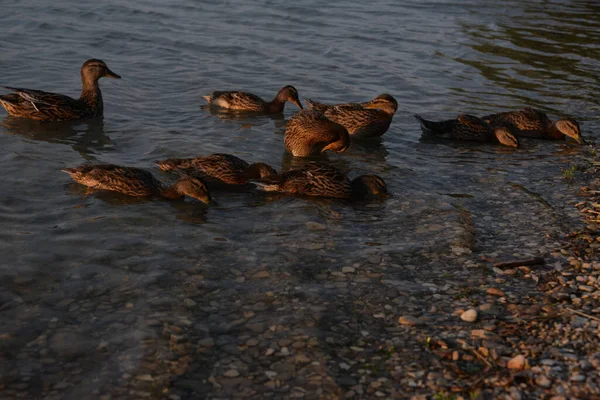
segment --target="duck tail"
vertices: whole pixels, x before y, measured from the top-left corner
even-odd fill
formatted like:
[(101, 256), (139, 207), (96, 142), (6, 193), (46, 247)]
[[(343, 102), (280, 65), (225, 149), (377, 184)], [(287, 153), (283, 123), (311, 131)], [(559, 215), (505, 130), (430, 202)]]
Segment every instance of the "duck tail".
[(61, 171), (67, 173), (71, 175), (75, 174), (77, 172), (77, 168), (63, 168), (65, 169), (61, 169)]
[(209, 95), (203, 95), (202, 98), (203, 98), (208, 102), (210, 103), (211, 99), (211, 96)]
[(452, 129), (456, 123), (456, 119), (451, 120), (437, 121), (430, 121), (423, 118), (419, 114), (414, 114), (414, 116), (419, 122), (424, 133), (438, 134), (442, 134), (452, 130)]

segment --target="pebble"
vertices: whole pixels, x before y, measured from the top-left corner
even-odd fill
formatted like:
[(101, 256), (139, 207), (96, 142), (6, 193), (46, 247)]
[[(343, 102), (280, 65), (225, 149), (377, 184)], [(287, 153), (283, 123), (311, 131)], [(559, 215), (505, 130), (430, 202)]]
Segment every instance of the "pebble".
[(487, 294), (495, 296), (504, 297), (505, 295), (503, 291), (499, 289), (491, 287), (493, 288), (487, 288)]
[(582, 382), (586, 380), (586, 379), (585, 375), (580, 374), (576, 374), (570, 377), (571, 382), (572, 381), (577, 382)]
[(342, 273), (346, 274), (355, 273), (356, 269), (354, 267), (350, 266), (346, 266), (342, 268)]
[(523, 370), (526, 366), (527, 362), (526, 358), (522, 355), (517, 355), (508, 361), (507, 366), (509, 369), (518, 370)]
[(421, 322), (419, 319), (410, 315), (405, 315), (400, 317), (399, 316), (398, 322), (402, 325), (415, 326), (420, 324)]
[(268, 278), (270, 276), (269, 272), (265, 271), (259, 271), (253, 275), (253, 278), (257, 279), (264, 278)]
[(227, 370), (223, 375), (230, 378), (234, 378), (239, 376), (240, 374), (238, 370), (234, 369), (229, 369), (231, 370)]
[(326, 226), (323, 224), (316, 222), (310, 221), (306, 223), (307, 230), (308, 229), (310, 230), (321, 231), (326, 229)]
[(545, 388), (549, 387), (553, 384), (552, 383), (548, 377), (544, 375), (539, 375), (535, 380), (538, 385)]
[(478, 314), (476, 310), (474, 309), (469, 309), (461, 314), (460, 316), (461, 320), (465, 321), (466, 322), (474, 322), (477, 320), (478, 316)]
[(197, 303), (193, 300), (188, 298), (185, 298), (183, 302), (186, 307), (192, 307), (196, 306)]

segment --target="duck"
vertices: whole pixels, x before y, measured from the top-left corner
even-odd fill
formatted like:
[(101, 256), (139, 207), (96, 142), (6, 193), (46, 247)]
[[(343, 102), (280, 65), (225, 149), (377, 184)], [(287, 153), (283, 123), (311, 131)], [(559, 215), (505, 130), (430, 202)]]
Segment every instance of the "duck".
[(478, 141), (483, 142), (498, 143), (510, 147), (519, 148), (519, 139), (513, 134), (513, 130), (511, 126), (505, 123), (498, 123), (490, 124), (482, 119), (472, 115), (466, 114), (461, 114), (457, 118), (443, 121), (432, 121), (426, 120), (417, 114), (413, 116), (419, 121), (424, 134), (430, 134), (437, 137), (454, 140)]
[(64, 121), (103, 116), (103, 103), (101, 91), (98, 82), (101, 77), (120, 79), (121, 77), (110, 70), (104, 61), (97, 59), (89, 59), (81, 66), (82, 91), (78, 100), (65, 95), (60, 94), (22, 88), (4, 87), (14, 93), (0, 96), (0, 103), (11, 116), (43, 121)]
[(370, 101), (361, 103), (346, 103), (334, 105), (329, 105), (317, 102), (310, 99), (304, 99), (308, 109), (315, 110), (322, 113), (328, 118), (344, 126), (348, 131), (350, 136), (354, 139), (366, 139), (379, 137), (386, 133), (390, 126), (394, 115), (398, 107), (398, 103), (394, 97), (388, 94), (381, 94)]
[(298, 96), (298, 92), (292, 85), (288, 85), (281, 88), (273, 100), (266, 101), (254, 94), (240, 91), (215, 91), (208, 95), (203, 97), (211, 106), (215, 106), (234, 111), (251, 112), (270, 114), (276, 114), (284, 112), (285, 103), (288, 101), (294, 104), (302, 110), (303, 108)]
[(584, 143), (581, 133), (579, 123), (575, 120), (571, 118), (561, 118), (553, 122), (543, 111), (529, 107), (516, 111), (503, 112), (482, 117), (487, 123), (495, 122), (505, 122), (512, 125), (516, 128), (515, 132), (519, 136), (533, 138), (552, 140), (565, 140), (567, 136), (581, 144)]
[(278, 192), (293, 195), (324, 197), (343, 199), (366, 199), (388, 195), (387, 186), (382, 178), (376, 175), (361, 175), (351, 181), (345, 173), (332, 166), (317, 162), (310, 162), (301, 168), (265, 177), (256, 182), (259, 189), (268, 192)]
[(345, 127), (329, 119), (324, 115), (318, 111), (304, 110), (292, 116), (286, 126), (284, 141), (286, 150), (294, 156), (299, 157), (305, 157), (331, 151), (342, 153), (350, 146), (350, 138), (348, 132)]
[(251, 179), (261, 178), (277, 173), (270, 165), (261, 162), (250, 164), (242, 159), (230, 154), (217, 153), (206, 156), (202, 156), (193, 158), (172, 158), (155, 162), (162, 171), (183, 172), (187, 174), (199, 175), (205, 179), (217, 181), (231, 185), (243, 185), (248, 184)]
[(164, 184), (154, 177), (152, 173), (142, 169), (111, 164), (100, 164), (96, 165), (86, 164), (78, 167), (61, 169), (62, 171), (68, 173), (74, 181), (91, 188), (118, 192), (130, 196), (160, 196), (171, 199), (180, 199), (187, 196), (197, 199), (206, 204), (214, 204), (206, 185), (200, 178), (187, 176), (180, 179), (170, 186)]

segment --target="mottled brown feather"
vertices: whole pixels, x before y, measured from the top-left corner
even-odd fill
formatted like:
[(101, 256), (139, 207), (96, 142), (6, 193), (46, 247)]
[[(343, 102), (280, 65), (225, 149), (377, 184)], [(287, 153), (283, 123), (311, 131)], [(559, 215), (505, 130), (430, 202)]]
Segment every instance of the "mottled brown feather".
[(328, 150), (339, 152), (345, 151), (349, 145), (349, 136), (347, 130), (341, 125), (329, 119), (319, 112), (315, 111), (302, 111), (291, 117), (287, 124), (285, 136), (284, 140), (286, 148), (292, 155), (302, 157), (316, 154)]
[(348, 103), (333, 105), (329, 105), (313, 101), (309, 99), (304, 99), (310, 109), (321, 112), (328, 118), (335, 122), (339, 123), (347, 129), (351, 137), (358, 139), (372, 138), (381, 136), (389, 129), (394, 115), (397, 109), (397, 102), (391, 95), (381, 95), (370, 101), (362, 103)]
[(250, 164), (234, 155), (217, 153), (211, 155), (192, 158), (169, 159), (156, 162), (158, 166), (165, 171), (183, 172), (187, 174), (199, 175), (205, 178), (217, 180), (227, 184), (238, 185), (243, 185), (248, 183), (249, 179), (259, 178), (264, 175), (277, 173), (274, 169), (264, 163)]
[(266, 191), (273, 191), (296, 195), (325, 197), (349, 199), (352, 198), (364, 198), (370, 195), (382, 195), (387, 193), (387, 188), (384, 181), (380, 177), (372, 175), (363, 175), (350, 182), (346, 174), (334, 167), (320, 163), (313, 162), (306, 164), (303, 168), (285, 172), (279, 175), (274, 175), (260, 180), (259, 187)]
[(239, 91), (216, 91), (207, 96), (203, 96), (210, 105), (216, 106), (236, 111), (240, 111), (262, 113), (279, 113), (283, 112), (286, 102), (290, 101), (302, 109), (298, 96), (297, 90), (292, 86), (287, 85), (281, 88), (273, 100), (267, 102), (255, 94)]

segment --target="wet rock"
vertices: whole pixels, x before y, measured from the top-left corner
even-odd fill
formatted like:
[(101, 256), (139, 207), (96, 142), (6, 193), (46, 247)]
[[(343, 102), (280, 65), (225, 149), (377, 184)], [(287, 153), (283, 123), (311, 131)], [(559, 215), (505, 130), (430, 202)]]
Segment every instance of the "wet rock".
[(68, 357), (76, 357), (84, 355), (96, 347), (95, 342), (80, 334), (74, 331), (65, 329), (56, 332), (50, 339), (49, 344), (50, 349), (58, 354), (58, 355)]
[(230, 378), (234, 378), (239, 376), (240, 374), (238, 370), (234, 369), (229, 369), (231, 370), (227, 370), (223, 375)]
[(421, 321), (417, 318), (410, 315), (405, 315), (400, 317), (399, 316), (398, 322), (402, 325), (415, 326), (421, 324)]
[(508, 361), (507, 366), (507, 368), (514, 370), (523, 370), (526, 366), (527, 362), (526, 358), (522, 355), (517, 355)]
[(478, 316), (478, 314), (476, 310), (474, 309), (469, 309), (461, 314), (460, 316), (461, 320), (465, 321), (466, 322), (474, 322), (477, 320)]
[(487, 289), (487, 294), (495, 296), (504, 297), (505, 295), (503, 291), (497, 288), (493, 288), (493, 287)]

